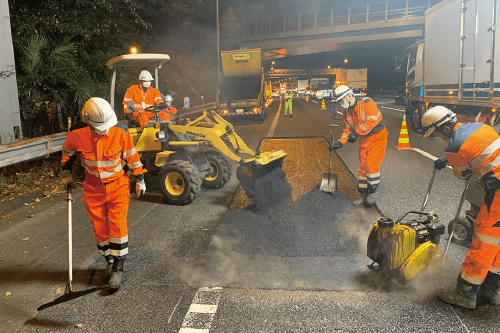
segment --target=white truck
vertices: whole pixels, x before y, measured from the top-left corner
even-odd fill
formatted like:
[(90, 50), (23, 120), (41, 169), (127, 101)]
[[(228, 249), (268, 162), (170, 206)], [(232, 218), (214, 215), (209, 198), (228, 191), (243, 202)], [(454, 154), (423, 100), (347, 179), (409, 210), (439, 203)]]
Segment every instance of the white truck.
[(336, 86), (342, 85), (346, 85), (352, 88), (355, 96), (365, 96), (367, 89), (367, 68), (363, 68), (359, 69), (343, 69), (337, 73), (336, 78)]
[(421, 127), (421, 116), (432, 106), (443, 105), (456, 113), (460, 121), (483, 121), (493, 126), (498, 119), (495, 111), (500, 105), (500, 35), (496, 33), (497, 20), (500, 15), (500, 7), (495, 0), (446, 0), (428, 9), (425, 13), (425, 39), (407, 47), (407, 53), (396, 65), (406, 71), (406, 96), (405, 103), (406, 115), (413, 130), (418, 131)]

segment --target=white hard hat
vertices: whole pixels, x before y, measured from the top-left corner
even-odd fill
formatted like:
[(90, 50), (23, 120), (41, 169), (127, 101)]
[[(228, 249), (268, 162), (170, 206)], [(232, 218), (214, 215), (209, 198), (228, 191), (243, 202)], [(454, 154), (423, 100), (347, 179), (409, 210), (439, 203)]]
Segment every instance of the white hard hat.
[(348, 94), (353, 92), (351, 88), (345, 85), (341, 85), (337, 87), (334, 92), (335, 96), (334, 97), (335, 101), (339, 101), (343, 98)]
[(424, 138), (426, 138), (432, 134), (436, 128), (453, 119), (456, 115), (455, 113), (443, 106), (435, 106), (426, 111), (421, 120), (422, 126), (422, 130), (425, 134), (424, 133)]
[(102, 98), (94, 97), (88, 100), (85, 104), (82, 110), (83, 120), (97, 130), (104, 131), (117, 124), (117, 118), (115, 113), (108, 102)]
[(146, 70), (142, 70), (139, 76), (139, 80), (142, 81), (152, 81), (154, 80), (150, 72)]
[(170, 106), (173, 100), (173, 99), (170, 95), (166, 95), (165, 98), (165, 103), (169, 106)]

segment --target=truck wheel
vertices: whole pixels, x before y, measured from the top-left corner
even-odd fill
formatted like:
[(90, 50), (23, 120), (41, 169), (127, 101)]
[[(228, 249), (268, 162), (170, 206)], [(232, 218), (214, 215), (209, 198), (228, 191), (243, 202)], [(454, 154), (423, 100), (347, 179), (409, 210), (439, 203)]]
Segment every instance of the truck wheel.
[(420, 106), (417, 105), (417, 107), (415, 110), (415, 106), (412, 107), (413, 111), (411, 111), (411, 117), (410, 121), (411, 127), (413, 131), (418, 132), (421, 128), (421, 119)]
[(462, 218), (454, 219), (448, 224), (448, 232), (449, 236), (453, 230), (454, 236), (452, 242), (460, 246), (469, 247), (473, 235), (474, 229), (473, 224), (467, 219)]
[(197, 168), (188, 161), (180, 160), (175, 160), (165, 164), (160, 171), (158, 175), (162, 192), (167, 203), (177, 205), (185, 205), (191, 203), (199, 192), (201, 187), (202, 182), (199, 176)]
[(209, 162), (209, 163), (212, 168), (212, 173), (206, 174), (202, 182), (202, 187), (209, 189), (219, 189), (225, 186), (226, 183), (231, 179), (232, 173), (232, 166), (228, 158), (218, 151), (212, 150), (204, 152), (205, 156)]
[(259, 118), (257, 118), (259, 122), (264, 122), (265, 119), (267, 115), (267, 110), (264, 108), (261, 113), (257, 116)]

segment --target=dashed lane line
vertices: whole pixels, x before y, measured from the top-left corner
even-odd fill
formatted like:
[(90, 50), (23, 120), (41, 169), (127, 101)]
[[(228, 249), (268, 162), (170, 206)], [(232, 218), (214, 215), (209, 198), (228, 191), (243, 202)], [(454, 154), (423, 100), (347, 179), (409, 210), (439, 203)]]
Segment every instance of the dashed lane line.
[(379, 107), (389, 109), (401, 112), (405, 112), (405, 111), (404, 109), (400, 109), (388, 107), (382, 105)]
[(209, 288), (206, 287), (198, 289), (195, 295), (178, 333), (209, 333), (212, 322), (213, 322), (221, 295), (222, 287), (217, 287)]

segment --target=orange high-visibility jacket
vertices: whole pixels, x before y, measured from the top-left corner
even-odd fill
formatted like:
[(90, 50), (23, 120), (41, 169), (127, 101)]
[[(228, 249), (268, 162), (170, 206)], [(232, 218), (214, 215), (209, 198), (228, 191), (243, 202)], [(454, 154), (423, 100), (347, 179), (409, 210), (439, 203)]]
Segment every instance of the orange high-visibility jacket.
[(364, 97), (362, 98), (356, 98), (356, 103), (354, 107), (346, 110), (344, 117), (345, 127), (339, 141), (344, 145), (347, 141), (350, 133), (355, 132), (359, 135), (369, 135), (377, 133), (385, 127), (385, 122), (375, 102), (368, 97)]
[(485, 190), (500, 189), (500, 137), (493, 128), (483, 123), (477, 122), (476, 123), (456, 124), (449, 144), (445, 150), (445, 155), (456, 176), (461, 179), (466, 179), (472, 174), (477, 174), (478, 178), (484, 183)]
[(85, 171), (85, 181), (92, 183), (100, 182), (105, 184), (110, 183), (124, 175), (123, 167), (126, 165), (133, 170), (133, 175), (138, 176), (147, 172), (143, 167), (138, 154), (135, 148), (127, 127), (120, 123), (118, 123), (109, 129), (107, 134), (103, 136), (98, 135), (87, 126), (69, 132), (62, 147), (62, 166), (79, 150), (81, 153), (80, 158)]
[(156, 104), (163, 103), (159, 90), (156, 89), (151, 86), (147, 88), (146, 92), (144, 92), (141, 85), (133, 85), (128, 88), (125, 94), (123, 102), (124, 108), (124, 113), (127, 114), (128, 112), (127, 105), (128, 101), (132, 101), (136, 110), (139, 111), (144, 111), (145, 108), (152, 106)]

